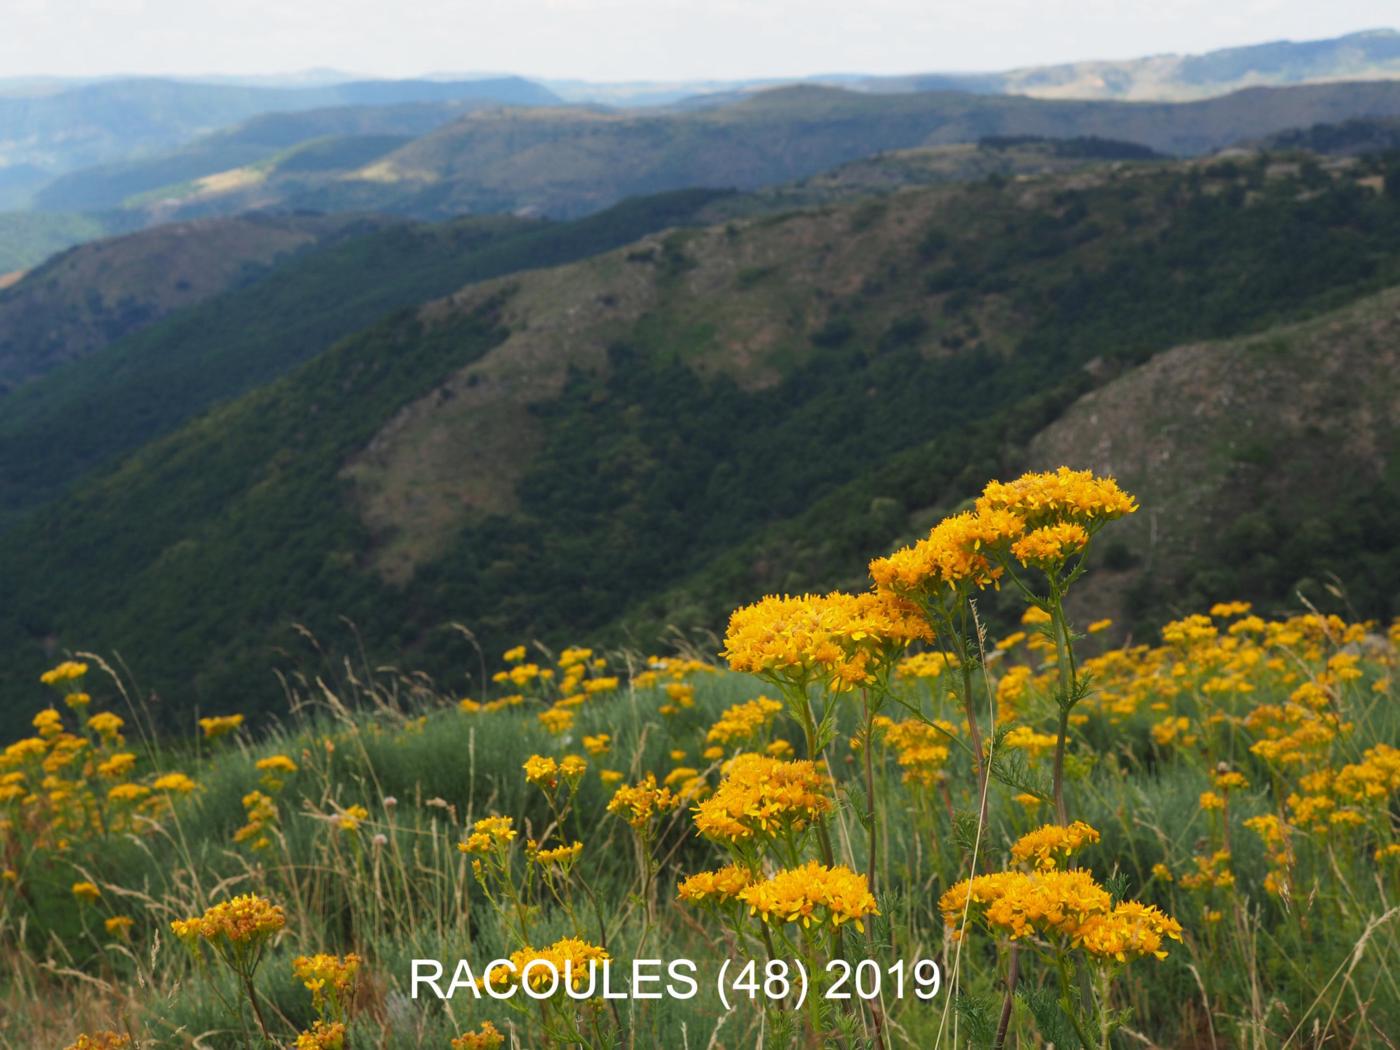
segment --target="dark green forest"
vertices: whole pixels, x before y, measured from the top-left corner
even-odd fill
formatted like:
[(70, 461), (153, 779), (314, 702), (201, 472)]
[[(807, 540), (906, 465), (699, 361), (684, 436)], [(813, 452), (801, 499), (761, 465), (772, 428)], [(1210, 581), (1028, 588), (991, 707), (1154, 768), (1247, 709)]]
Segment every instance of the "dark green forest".
[[(365, 562), (374, 540), (352, 512), (339, 469), (392, 414), (505, 337), (496, 305), (434, 327), (405, 310), (304, 363), (279, 381), (211, 411), (11, 523), (0, 544), (0, 575), (10, 596), (0, 646), (11, 672), (0, 704), (27, 707), (46, 640), (118, 653), (172, 709), (270, 709), (281, 699), (272, 670), (296, 642), (292, 622), (340, 639), (352, 621), (371, 659), (404, 659), (462, 685), (474, 659), (448, 621), (465, 623), (488, 650), (528, 637), (654, 644), (668, 622), (716, 627), (731, 604), (771, 590), (817, 587), (859, 577), (866, 559), (909, 533), (923, 508), (951, 506), (1015, 463), (1024, 442), (1092, 384), (1133, 365), (1179, 342), (1244, 334), (1325, 311), (1400, 280), (1400, 194), (1375, 192), (1359, 180), (1376, 171), (1397, 187), (1393, 160), (1315, 187), (1307, 174), (1269, 179), (1263, 162), (1180, 170), (1058, 194), (1051, 209), (1020, 208), (1001, 179), (969, 189), (989, 236), (966, 239), (928, 228), (857, 292), (835, 300), (779, 383), (752, 391), (722, 377), (701, 377), (646, 317), (611, 347), (605, 368), (575, 370), (560, 397), (531, 407), (547, 442), (519, 484), (517, 513), (476, 519), (402, 589), (380, 582)], [(1286, 600), (1300, 579), (1339, 579), (1361, 614), (1393, 614), (1400, 552), (1387, 510), (1397, 504), (1393, 485), (1367, 505), (1263, 507), (1171, 579), (1155, 579), (1132, 598), (1142, 620), (1202, 596)], [(585, 224), (494, 234), (453, 276), (521, 268), (616, 243), (628, 229), (659, 226), (698, 202), (679, 197)], [(1009, 298), (1025, 322), (1009, 355), (960, 335), (931, 355), (923, 338), (931, 310), (956, 315), (989, 291)], [(128, 447), (188, 419), (213, 399), (199, 374), (113, 440)], [(27, 474), (15, 466), (45, 452), (41, 437), (7, 467), (13, 506), (45, 494), (45, 478), (73, 478), (92, 461), (50, 458)], [(864, 315), (914, 286), (924, 293), (874, 341), (852, 339)], [(684, 273), (686, 236), (678, 233), (658, 265)], [(290, 361), (241, 362), (229, 355), (250, 384)], [(308, 331), (329, 336), (331, 310)], [(259, 318), (270, 333), (287, 313)]]

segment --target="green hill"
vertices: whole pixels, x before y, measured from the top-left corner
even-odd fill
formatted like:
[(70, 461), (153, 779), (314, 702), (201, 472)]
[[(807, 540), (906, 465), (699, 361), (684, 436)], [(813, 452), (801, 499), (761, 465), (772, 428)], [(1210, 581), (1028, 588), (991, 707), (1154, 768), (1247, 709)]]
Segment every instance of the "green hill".
[(467, 81), (364, 81), (296, 87), (264, 87), (188, 82), (155, 78), (104, 80), (42, 93), (0, 96), (0, 153), (8, 166), (25, 164), (56, 172), (129, 158), (144, 151), (169, 149), (211, 131), (269, 111), (288, 112), (340, 106), (373, 106), (483, 99), (505, 104), (536, 105), (558, 101), (550, 91), (517, 76)]
[[(78, 170), (55, 179), (34, 195), (34, 207), (41, 210), (98, 212), (121, 208), (128, 201), (164, 187), (181, 186), (207, 176), (266, 161), (308, 144), (324, 142), (376, 142), (387, 152), (415, 136), (425, 134), (458, 117), (472, 105), (486, 104), (478, 101), (325, 108), (302, 112), (261, 114), (229, 129), (209, 134), (168, 153)], [(339, 164), (362, 164), (380, 154), (365, 155), (363, 146), (354, 154), (334, 157)]]
[[(0, 420), (0, 516), (58, 492), (83, 473), (164, 434), (213, 405), (273, 379), (386, 314), (444, 294), (465, 283), (528, 268), (562, 263), (622, 244), (655, 229), (684, 222), (723, 194), (699, 190), (634, 201), (570, 224), (549, 224), (498, 216), (463, 220), (439, 226), (361, 223), (358, 236), (345, 235), (320, 251), (309, 251), (213, 297), (97, 349), (6, 396)], [(32, 303), (44, 296), (47, 280), (40, 271), (10, 291), (13, 296), (32, 285), (33, 295), (15, 299), (15, 324), (34, 338), (20, 345), (32, 360), (54, 332), (67, 332), (73, 340), (101, 334), (70, 301), (90, 294), (75, 282), (66, 295), (51, 295), (48, 310)], [(74, 269), (102, 278), (89, 288), (112, 288), (125, 275), (149, 297), (168, 291), (168, 243), (183, 227), (158, 227), (136, 242), (160, 249), (144, 259), (161, 277), (155, 284), (139, 280), (142, 268), (132, 263), (110, 275), (100, 268), (110, 242), (76, 250)], [(343, 220), (305, 218), (265, 221), (273, 228), (336, 228)], [(193, 251), (213, 250), (217, 244), (194, 237)], [(70, 269), (62, 258), (51, 265), (60, 275)], [(131, 301), (135, 291), (112, 297), (119, 304)], [(236, 220), (256, 227), (265, 219)]]
[(253, 280), (269, 267), (293, 254), (348, 236), (364, 235), (387, 222), (350, 216), (251, 216), (174, 224), (115, 238), (92, 242), (62, 253), (0, 293), (0, 395), (65, 363), (80, 359), (116, 340), (231, 287)]
[(579, 216), (630, 196), (689, 186), (757, 188), (795, 181), (884, 151), (974, 142), (986, 137), (1096, 138), (1128, 142), (1173, 155), (1195, 155), (1288, 128), (1359, 117), (1400, 115), (1400, 81), (1248, 90), (1220, 98), (1177, 104), (1047, 100), (961, 93), (873, 94), (810, 85), (772, 90), (726, 105), (683, 111), (611, 111), (574, 108), (478, 109), (363, 166), (313, 172), (280, 170), (274, 162), (241, 166), (201, 179), (164, 187), (128, 204), (151, 221), (273, 207), (379, 211), (432, 219), (467, 213), (531, 211), (558, 217)]
[[(0, 539), (0, 576), (13, 596), (0, 645), (7, 703), (18, 703), (55, 645), (117, 649), (172, 709), (216, 702), (255, 710), (281, 695), (266, 669), (293, 620), (322, 631), (346, 615), (360, 627), (370, 660), (398, 651), (431, 668), (448, 656), (446, 621), (466, 623), (487, 646), (521, 637), (604, 636), (672, 623), (714, 625), (733, 602), (760, 592), (860, 577), (870, 550), (894, 541), (1026, 455), (1025, 444), (1086, 391), (1176, 345), (1256, 333), (1326, 312), (1400, 282), (1400, 202), (1372, 187), (1373, 168), (1354, 162), (1317, 183), (1265, 158), (1255, 163), (1190, 164), (905, 191), (882, 199), (661, 234), (575, 264), (478, 283), (344, 340), (279, 380), (205, 414), (14, 524)], [(1266, 445), (1269, 411), (1346, 414), (1371, 404), (1365, 370), (1355, 386), (1333, 381), (1300, 388), (1310, 399), (1252, 401)], [(1189, 421), (1196, 394), (1158, 389), (1156, 410)], [(1368, 471), (1344, 443), (1332, 448), (1339, 479)], [(1279, 596), (1277, 578), (1240, 576), (1262, 599)], [(1363, 566), (1340, 558), (1321, 566), (1349, 583)], [(1289, 494), (1260, 490), (1283, 515)]]
[(7, 274), (14, 274), (32, 267), (59, 252), (76, 244), (101, 237), (107, 230), (100, 220), (84, 215), (26, 212), (0, 212), (0, 281)]

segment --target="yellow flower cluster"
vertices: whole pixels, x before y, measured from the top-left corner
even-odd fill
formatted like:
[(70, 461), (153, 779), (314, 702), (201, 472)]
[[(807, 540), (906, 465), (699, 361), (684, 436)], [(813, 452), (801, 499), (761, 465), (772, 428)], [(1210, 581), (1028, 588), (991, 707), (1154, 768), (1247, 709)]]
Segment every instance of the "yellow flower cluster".
[(85, 676), (89, 669), (86, 663), (75, 661), (64, 661), (41, 675), (40, 680), (43, 685), (58, 686), (74, 681)]
[(715, 871), (703, 871), (687, 877), (678, 885), (678, 896), (681, 900), (696, 904), (713, 904), (728, 903), (737, 900), (739, 893), (754, 883), (754, 874), (741, 865), (730, 864)]
[(969, 588), (983, 588), (998, 582), (1005, 569), (998, 561), (1005, 552), (1025, 564), (1048, 569), (1083, 549), (1094, 532), (1107, 522), (1136, 510), (1136, 503), (1110, 478), (1097, 478), (1089, 471), (1074, 471), (1063, 467), (1049, 473), (1028, 473), (1010, 483), (990, 482), (976, 502), (975, 509), (942, 519), (920, 542), (870, 562), (870, 573), (879, 589), (938, 601)]
[(344, 1050), (346, 1033), (345, 1023), (317, 1020), (309, 1030), (299, 1033), (291, 1050)]
[(943, 894), (939, 903), (946, 922), (958, 937), (965, 912), (984, 921), (992, 929), (1007, 933), (1013, 940), (1035, 935), (1057, 940), (1071, 947), (1081, 947), (1098, 958), (1122, 961), (1148, 954), (1164, 959), (1163, 938), (1180, 940), (1180, 925), (1154, 907), (1131, 901), (1114, 906), (1108, 893), (1087, 870), (1055, 870), (1013, 871), (979, 876), (958, 883)]
[(634, 785), (623, 785), (619, 787), (608, 804), (607, 811), (622, 818), (635, 830), (644, 829), (653, 818), (676, 807), (680, 800), (670, 789), (658, 785), (654, 774), (647, 773), (641, 781)]
[(796, 689), (817, 680), (836, 693), (871, 681), (880, 661), (917, 640), (932, 641), (932, 630), (913, 605), (891, 595), (871, 592), (857, 595), (835, 592), (826, 595), (770, 596), (735, 611), (730, 618), (723, 654), (733, 669), (761, 675)]
[(132, 1045), (131, 1037), (109, 1030), (86, 1034), (80, 1034), (74, 1043), (69, 1045), (65, 1050), (128, 1050)]
[(1058, 522), (1031, 530), (1011, 544), (1011, 552), (1022, 564), (1049, 567), (1061, 562), (1083, 550), (1090, 538), (1086, 528), (1074, 522)]
[(583, 849), (583, 842), (577, 841), (571, 844), (566, 844), (551, 848), (541, 849), (534, 843), (530, 843), (527, 848), (527, 856), (533, 862), (542, 866), (556, 864), (567, 869), (577, 860)]
[(1006, 511), (1021, 517), (1028, 531), (1059, 522), (1071, 522), (1090, 528), (1137, 511), (1136, 501), (1121, 490), (1114, 479), (1096, 477), (1090, 470), (1076, 471), (1063, 466), (1052, 472), (1028, 473), (1009, 483), (994, 481), (987, 484), (976, 504), (978, 513)]
[(829, 921), (834, 928), (851, 921), (859, 931), (864, 932), (863, 917), (879, 913), (865, 877), (844, 866), (827, 867), (815, 861), (794, 868), (781, 870), (769, 878), (738, 891), (738, 899), (749, 906), (750, 913), (760, 916), (764, 922), (788, 923), (799, 922), (805, 927)]
[(874, 728), (879, 732), (884, 742), (896, 752), (896, 760), (903, 772), (902, 778), (905, 783), (933, 787), (943, 775), (943, 768), (951, 754), (946, 742), (955, 732), (955, 727), (949, 722), (938, 720), (931, 724), (911, 719), (896, 722), (885, 716), (877, 716), (873, 721)]
[(241, 713), (232, 715), (207, 717), (200, 718), (198, 722), (205, 739), (213, 740), (226, 735), (235, 731), (244, 723), (244, 717)]
[(532, 967), (529, 976), (530, 986), (537, 990), (547, 988), (554, 980), (554, 973), (558, 974), (559, 993), (563, 991), (567, 967), (568, 982), (575, 990), (588, 983), (590, 965), (610, 959), (608, 951), (577, 938), (563, 938), (544, 948), (537, 949), (528, 945), (510, 956), (514, 971), (502, 966), (491, 970), (491, 983), (498, 988), (507, 988), (518, 983), (527, 965), (537, 960), (544, 960), (551, 965)]
[(451, 1040), (450, 1044), (451, 1050), (497, 1050), (503, 1045), (505, 1037), (491, 1021), (484, 1021), (476, 1031), (467, 1032)]
[[(121, 717), (101, 711), (83, 720), (84, 709), (91, 699), (86, 694), (69, 693), (70, 698), (81, 695), (84, 703), (73, 706), (81, 725), (71, 732), (58, 708), (45, 708), (32, 719), (34, 734), (0, 748), (0, 824), (0, 856), (31, 857), (39, 850), (67, 851), (76, 844), (119, 834), (150, 834), (159, 830), (158, 818), (169, 810), (169, 795), (152, 796), (152, 788), (166, 793), (170, 789), (164, 777), (149, 783), (137, 778), (137, 755), (124, 749)], [(71, 683), (86, 670), (76, 663), (55, 668), (58, 683)], [(22, 872), (8, 867), (7, 881), (21, 882)], [(191, 791), (195, 783), (184, 778)]]
[(320, 1014), (328, 1013), (333, 1017), (343, 1017), (358, 973), (361, 961), (358, 955), (352, 953), (342, 956), (319, 953), (311, 956), (297, 956), (292, 963), (293, 975), (312, 993), (314, 1009)]
[(790, 832), (800, 832), (831, 809), (828, 781), (810, 760), (784, 761), (753, 753), (743, 753), (732, 759), (725, 767), (723, 779), (713, 795), (696, 806), (694, 819), (697, 830), (707, 837), (721, 842), (736, 843), (762, 836), (772, 838)]
[(208, 908), (201, 916), (185, 920), (172, 920), (171, 930), (183, 941), (190, 945), (200, 939), (215, 943), (226, 942), (237, 945), (256, 944), (265, 941), (285, 926), (285, 916), (282, 908), (259, 896), (248, 894), (234, 897)]
[(759, 698), (733, 705), (723, 711), (720, 717), (709, 729), (706, 738), (707, 743), (725, 745), (747, 741), (764, 736), (783, 709), (781, 702), (765, 697)]
[(1111, 913), (1091, 915), (1080, 927), (1075, 936), (1075, 943), (1097, 958), (1122, 963), (1150, 955), (1162, 960), (1168, 954), (1163, 945), (1166, 939), (1181, 941), (1181, 925), (1154, 906), (1134, 901), (1124, 901), (1115, 906)]
[(488, 853), (508, 846), (518, 833), (512, 826), (512, 818), (503, 816), (490, 816), (475, 821), (472, 834), (464, 841), (458, 844), (458, 849), (465, 853)]
[(1020, 837), (1011, 849), (1012, 859), (1019, 864), (1041, 871), (1049, 871), (1063, 866), (1070, 856), (1085, 845), (1100, 842), (1100, 832), (1082, 821), (1076, 821), (1068, 826), (1047, 824)]
[(246, 814), (246, 823), (235, 831), (233, 838), (236, 843), (249, 843), (252, 850), (263, 850), (272, 844), (267, 832), (277, 824), (279, 815), (276, 803), (271, 797), (260, 791), (254, 790), (243, 797), (242, 801)]

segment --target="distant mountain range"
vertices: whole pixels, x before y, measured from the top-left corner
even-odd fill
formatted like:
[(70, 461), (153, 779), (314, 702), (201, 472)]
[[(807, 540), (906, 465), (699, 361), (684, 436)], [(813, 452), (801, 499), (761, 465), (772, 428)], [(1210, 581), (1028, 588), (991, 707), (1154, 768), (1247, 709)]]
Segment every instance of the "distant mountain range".
[[(1257, 88), (1186, 104), (1048, 100), (942, 91), (880, 94), (809, 85), (769, 90), (720, 105), (687, 110), (611, 110), (577, 107), (473, 107), (458, 115), (433, 106), (335, 110), (266, 116), (155, 158), (82, 171), (63, 177), (36, 195), (39, 206), (61, 212), (103, 212), (121, 228), (252, 210), (379, 211), (427, 220), (474, 213), (521, 212), (568, 219), (604, 208), (626, 197), (688, 187), (755, 189), (799, 179), (884, 151), (977, 141), (986, 136), (1092, 137), (1130, 143), (1166, 154), (1198, 154), (1286, 129), (1351, 118), (1400, 116), (1400, 81)], [(436, 127), (409, 139), (387, 131), (415, 125)]]
[(497, 79), (459, 82), (417, 81), (369, 81), (282, 88), (192, 83), (152, 78), (93, 82), (49, 93), (0, 95), (0, 169), (25, 165), (51, 175), (180, 145), (198, 136), (266, 112), (288, 112), (346, 105), (398, 105), (415, 102), (490, 102), (526, 105), (557, 103), (557, 97), (540, 85), (515, 76)]
[(1400, 78), (1400, 31), (1379, 29), (1327, 39), (1301, 42), (1279, 41), (1218, 50), (1196, 55), (1166, 54), (1119, 61), (1091, 61), (1024, 68), (992, 74), (937, 74), (862, 79), (853, 86), (873, 91), (956, 90), (1022, 95), (1050, 99), (1094, 99), (1132, 101), (1181, 101), (1206, 98), (1250, 87)]
[[(171, 708), (272, 706), (281, 697), (267, 669), (291, 621), (321, 632), (350, 617), (374, 658), (403, 658), (430, 668), (450, 657), (445, 622), (464, 622), (488, 648), (522, 637), (590, 637), (650, 647), (667, 625), (713, 628), (732, 603), (760, 593), (862, 580), (869, 555), (917, 534), (988, 478), (1051, 459), (1117, 468), (1156, 497), (1140, 523), (1150, 542), (1112, 550), (1082, 590), (1094, 611), (1129, 624), (1222, 597), (1337, 602), (1324, 585), (1335, 575), (1358, 610), (1393, 614), (1400, 554), (1385, 508), (1393, 506), (1396, 392), (1392, 342), (1400, 274), (1400, 168), (1368, 156), (1308, 167), (1269, 156), (1102, 164), (1046, 174), (868, 193), (882, 163), (892, 184), (929, 157), (894, 153), (811, 181), (828, 199), (787, 211), (782, 187), (745, 218), (743, 197), (703, 190), (639, 200), (568, 224), (485, 217), (426, 227), (402, 224), (302, 250), (272, 269), (98, 347), (6, 395), (0, 428), (0, 573), (11, 599), (0, 612), (0, 706), (28, 704), (36, 670), (65, 644), (119, 651)], [(118, 244), (135, 259), (159, 245), (145, 235)]]

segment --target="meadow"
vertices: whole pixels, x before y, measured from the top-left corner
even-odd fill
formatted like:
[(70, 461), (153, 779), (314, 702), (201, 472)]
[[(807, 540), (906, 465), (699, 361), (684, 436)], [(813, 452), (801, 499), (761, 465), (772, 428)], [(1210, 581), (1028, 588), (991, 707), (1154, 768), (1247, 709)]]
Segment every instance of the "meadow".
[[(256, 726), (234, 711), (203, 716), (184, 737), (157, 730), (128, 671), (100, 654), (73, 653), (34, 684), (53, 698), (26, 736), (0, 750), (0, 1046), (102, 1050), (153, 1048), (789, 1047), (1388, 1047), (1400, 1029), (1400, 725), (1394, 680), (1400, 623), (1352, 622), (1305, 607), (1266, 615), (1230, 598), (1162, 624), (1153, 639), (1123, 639), (1108, 621), (1076, 623), (1068, 610), (1095, 549), (1138, 504), (1111, 479), (1066, 469), (995, 483), (913, 545), (872, 560), (868, 591), (769, 597), (734, 611), (724, 639), (662, 655), (528, 644), (484, 654), (459, 630), (479, 688), (462, 697), (426, 676), (339, 656), (284, 679), (286, 712)], [(414, 983), (415, 960), (470, 963), (477, 983), (441, 1000)], [(604, 998), (589, 964), (605, 960), (625, 998)], [(634, 960), (660, 960), (656, 983), (637, 982)], [(693, 962), (694, 988), (673, 980), (675, 960)]]

